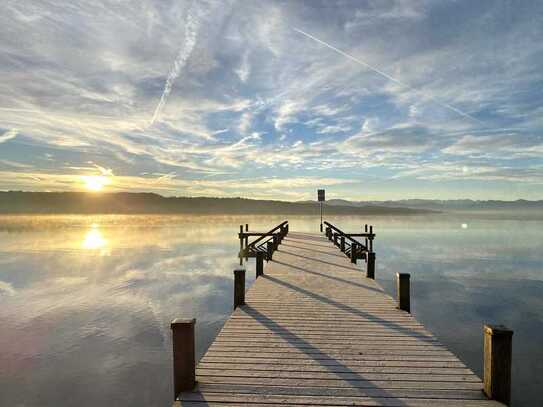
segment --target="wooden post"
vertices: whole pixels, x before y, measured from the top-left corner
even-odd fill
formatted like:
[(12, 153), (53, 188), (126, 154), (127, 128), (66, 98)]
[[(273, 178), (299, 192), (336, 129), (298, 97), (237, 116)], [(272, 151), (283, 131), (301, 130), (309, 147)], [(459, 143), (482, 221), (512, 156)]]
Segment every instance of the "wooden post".
[(342, 235), (340, 241), (340, 248), (342, 252), (345, 252), (345, 236)]
[(366, 277), (371, 279), (375, 279), (375, 260), (376, 256), (374, 252), (366, 252), (366, 266), (367, 268), (366, 273)]
[(273, 245), (274, 251), (278, 249), (279, 244), (279, 240), (277, 235), (275, 233), (273, 236)]
[[(365, 241), (366, 252), (368, 249), (368, 239), (366, 236)], [(364, 232), (367, 233), (368, 233), (368, 224), (365, 224)], [(365, 261), (367, 262), (367, 255)]]
[(326, 229), (326, 236), (330, 241), (331, 237), (331, 229), (332, 228), (328, 227)]
[(264, 253), (259, 251), (256, 254), (256, 278), (263, 275), (264, 273)]
[[(371, 252), (373, 252), (373, 237), (371, 236), (369, 240), (369, 246), (368, 250)], [(370, 225), (369, 230), (369, 232), (372, 236), (373, 234), (373, 226)]]
[(289, 229), (289, 224), (287, 223), (285, 227), (285, 236), (288, 235)]
[(239, 237), (240, 241), (240, 255), (239, 253), (240, 261), (240, 267), (243, 263), (243, 244), (244, 240), (242, 234), (243, 236), (243, 225), (240, 225), (240, 233)]
[[(249, 255), (247, 248), (248, 250), (248, 244), (249, 246), (248, 240), (249, 242), (249, 238), (247, 235), (245, 238), (245, 260), (248, 261), (248, 253)], [(247, 224), (245, 224), (245, 232), (248, 232), (249, 230), (249, 225)]]
[(270, 240), (268, 240), (267, 243), (267, 260), (270, 261), (272, 260), (273, 252), (273, 242)]
[(397, 273), (397, 294), (398, 308), (403, 311), (410, 312), (410, 273)]
[(356, 264), (356, 257), (357, 245), (356, 243), (352, 243), (351, 246), (351, 263)]
[(511, 373), (512, 351), (512, 339), (513, 331), (501, 325), (484, 325), (484, 392), (488, 398), (494, 400), (510, 405), (511, 391)]
[(174, 399), (175, 401), (181, 392), (193, 390), (196, 384), (195, 375), (195, 336), (194, 331), (196, 319), (176, 319), (171, 322), (173, 353), (173, 369), (174, 391)]
[(241, 305), (245, 305), (245, 269), (235, 269), (234, 272), (234, 309)]

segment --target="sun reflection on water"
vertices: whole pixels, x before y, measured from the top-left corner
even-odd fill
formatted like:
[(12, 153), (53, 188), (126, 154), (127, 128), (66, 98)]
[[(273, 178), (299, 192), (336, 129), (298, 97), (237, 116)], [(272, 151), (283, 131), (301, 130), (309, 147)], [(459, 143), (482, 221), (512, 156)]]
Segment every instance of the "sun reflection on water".
[(86, 234), (82, 243), (82, 248), (90, 250), (103, 250), (107, 249), (108, 241), (104, 237), (97, 224), (92, 224), (90, 229), (86, 233)]

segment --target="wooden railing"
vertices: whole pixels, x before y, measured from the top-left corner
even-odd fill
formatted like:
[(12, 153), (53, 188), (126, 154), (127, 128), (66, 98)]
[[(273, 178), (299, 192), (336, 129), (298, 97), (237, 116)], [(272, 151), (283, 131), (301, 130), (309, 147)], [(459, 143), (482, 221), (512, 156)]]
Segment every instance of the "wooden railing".
[[(289, 228), (288, 221), (284, 221), (267, 232), (249, 232), (249, 225), (245, 224), (245, 232), (242, 224), (240, 227), (240, 231), (238, 235), (240, 242), (240, 252), (239, 250), (240, 265), (243, 265), (243, 259), (248, 260), (249, 258), (262, 256), (267, 261), (271, 260), (274, 253), (283, 239), (288, 234)], [(255, 241), (249, 242), (249, 239), (256, 237)]]
[[(368, 263), (367, 270), (367, 276), (374, 279), (375, 265), (375, 254), (373, 250), (373, 241), (375, 237), (372, 225), (365, 224), (364, 233), (346, 233), (333, 224), (324, 221), (326, 237), (336, 245), (346, 256), (350, 258), (352, 263), (356, 263), (357, 259), (363, 259)], [(364, 244), (354, 238), (364, 238)]]

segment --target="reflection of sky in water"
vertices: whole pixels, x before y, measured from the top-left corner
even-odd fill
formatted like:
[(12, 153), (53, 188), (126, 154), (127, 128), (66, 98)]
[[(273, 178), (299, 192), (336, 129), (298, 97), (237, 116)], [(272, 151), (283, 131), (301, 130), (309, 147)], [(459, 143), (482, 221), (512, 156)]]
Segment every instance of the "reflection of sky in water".
[[(232, 270), (236, 266), (239, 241), (235, 238), (240, 224), (248, 222), (253, 230), (263, 230), (280, 221), (281, 217), (216, 218), (194, 217), (65, 216), (61, 217), (0, 217), (0, 400), (2, 405), (142, 405), (151, 406), (168, 405), (171, 397), (170, 320), (176, 317), (197, 317), (198, 354), (203, 353), (232, 309)], [(393, 294), (394, 272), (412, 272), (413, 312), (467, 363), (480, 374), (482, 349), (482, 321), (504, 323), (514, 329), (514, 396), (518, 405), (539, 400), (538, 391), (543, 375), (543, 358), (540, 346), (543, 341), (543, 224), (536, 222), (436, 218), (380, 219), (371, 221), (376, 225), (377, 279)], [(291, 218), (291, 230), (317, 231), (318, 221), (310, 218)], [(345, 217), (330, 220), (349, 231), (360, 230), (364, 220)], [(253, 281), (254, 265), (249, 264), (248, 285)]]

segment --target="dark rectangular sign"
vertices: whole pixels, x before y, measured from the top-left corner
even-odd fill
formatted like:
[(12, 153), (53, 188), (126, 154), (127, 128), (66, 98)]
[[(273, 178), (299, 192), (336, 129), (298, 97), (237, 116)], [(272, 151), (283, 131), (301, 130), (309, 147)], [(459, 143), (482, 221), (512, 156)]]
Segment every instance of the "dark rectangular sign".
[(325, 190), (323, 189), (319, 189), (318, 192), (318, 201), (321, 202), (325, 201)]

